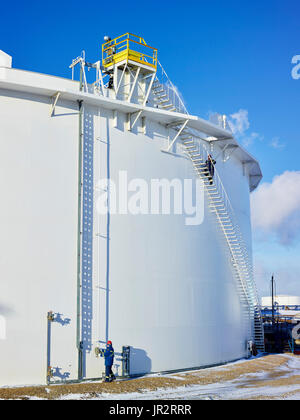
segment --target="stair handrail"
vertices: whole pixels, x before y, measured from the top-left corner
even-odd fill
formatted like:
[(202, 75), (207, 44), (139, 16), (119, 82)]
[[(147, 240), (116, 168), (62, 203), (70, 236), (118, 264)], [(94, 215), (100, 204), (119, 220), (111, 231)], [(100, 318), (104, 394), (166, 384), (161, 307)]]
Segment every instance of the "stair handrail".
[[(226, 190), (217, 169), (214, 165), (214, 181), (216, 185), (216, 188), (224, 206), (225, 211), (229, 217), (230, 223), (232, 226), (233, 237), (237, 238), (240, 250), (240, 254), (235, 248), (230, 245), (230, 241), (224, 230), (224, 234), (228, 243), (229, 247), (242, 287), (244, 290), (244, 294), (249, 304), (249, 311), (253, 313), (253, 333), (256, 338), (257, 340), (257, 335), (255, 336), (255, 321), (259, 320), (259, 328), (262, 334), (264, 329), (262, 320), (260, 303), (256, 284), (254, 280), (253, 265), (251, 260), (234, 210)], [(184, 131), (191, 139), (196, 147), (198, 147), (199, 153), (203, 160), (208, 159), (208, 155), (210, 154), (207, 149), (199, 140), (195, 141), (196, 135), (189, 129)], [(167, 77), (160, 63), (158, 63)], [(264, 347), (264, 343), (259, 340), (263, 347)], [(223, 224), (220, 219), (220, 223), (223, 227)], [(259, 316), (257, 319), (257, 310)]]
[[(217, 179), (217, 183), (221, 186), (217, 189), (222, 198), (224, 202), (224, 204), (228, 212), (228, 207), (230, 210), (231, 216), (232, 220), (232, 224), (233, 224), (235, 229), (235, 233), (241, 241), (242, 249), (246, 255), (245, 256), (247, 265), (249, 265), (249, 271), (252, 271), (252, 267), (243, 236), (238, 224), (236, 216), (230, 200), (227, 193), (223, 183), (216, 167), (214, 167), (215, 169), (215, 178)], [(193, 133), (189, 133), (193, 139), (193, 140), (198, 146), (201, 149), (202, 155), (208, 158), (209, 153), (205, 147), (205, 146), (195, 141), (194, 137), (195, 137)], [(204, 154), (203, 152), (204, 149)]]
[[(230, 250), (233, 258), (236, 264), (238, 273), (243, 287), (245, 296), (248, 302), (249, 308), (249, 310), (251, 310), (251, 306), (253, 306), (253, 300), (251, 295), (249, 295), (249, 287), (247, 279), (245, 277), (244, 273), (241, 271), (239, 257), (235, 254), (235, 250), (229, 245)], [(217, 190), (221, 197), (224, 204), (226, 210), (230, 217), (229, 211), (228, 213), (227, 208), (227, 203), (226, 203), (229, 199), (226, 192), (222, 182), (218, 174), (218, 173), (215, 172), (216, 177), (218, 182), (216, 184)], [(201, 147), (199, 143), (200, 150), (201, 148), (202, 150), (202, 157), (203, 155), (203, 150), (205, 151), (204, 156), (205, 158), (205, 153), (207, 153), (207, 158), (209, 154), (207, 151), (205, 147)], [(233, 228), (235, 228), (233, 220), (231, 223), (232, 223)], [(237, 238), (238, 238), (235, 231), (234, 229), (234, 233)], [(221, 193), (220, 190), (220, 185), (221, 187)], [(229, 238), (228, 241), (229, 243)]]
[[(183, 101), (177, 89), (168, 76), (166, 72), (161, 64), (159, 60), (157, 60), (158, 64), (159, 67), (162, 73), (162, 77), (165, 76), (167, 83), (162, 82), (162, 83), (168, 90), (168, 94), (171, 86), (172, 93), (174, 97), (173, 102), (171, 101), (176, 109), (176, 99), (177, 99), (180, 105), (178, 109), (181, 113), (181, 108), (183, 109), (183, 113), (189, 115), (189, 114)], [(159, 76), (158, 78), (158, 73), (156, 73), (156, 77), (159, 82), (160, 80)]]
[[(226, 210), (231, 219), (231, 221), (234, 231), (234, 233), (242, 246), (242, 260), (244, 260), (246, 267), (250, 260), (245, 244), (242, 233), (237, 222), (237, 218), (223, 183), (216, 167), (214, 166), (215, 171), (214, 176), (216, 184), (217, 189), (223, 201)], [(247, 274), (243, 276), (245, 279), (248, 286), (247, 289), (249, 291), (252, 302), (253, 307), (258, 306), (259, 304), (259, 300), (256, 291), (257, 293), (256, 284), (254, 288), (252, 276), (252, 263), (251, 268), (247, 270)], [(207, 159), (209, 154), (205, 146), (197, 142), (199, 147), (202, 152), (202, 156)], [(239, 262), (239, 258), (237, 261)]]
[[(253, 310), (258, 309), (260, 315), (261, 327), (263, 333), (263, 326), (261, 316), (261, 307), (258, 295), (258, 290), (253, 278), (253, 269), (241, 230), (237, 221), (237, 218), (223, 183), (216, 167), (214, 165), (214, 174), (215, 180), (217, 179), (216, 187), (224, 203), (224, 206), (231, 220), (232, 225), (234, 230), (234, 233), (239, 241), (241, 242), (242, 248), (242, 260), (244, 260), (246, 267), (249, 263), (250, 268), (247, 269), (247, 273), (244, 277), (246, 281), (247, 287), (248, 293), (249, 291), (253, 307)], [(205, 146), (197, 142), (199, 148), (202, 152), (202, 156), (208, 158), (209, 153), (205, 147)]]

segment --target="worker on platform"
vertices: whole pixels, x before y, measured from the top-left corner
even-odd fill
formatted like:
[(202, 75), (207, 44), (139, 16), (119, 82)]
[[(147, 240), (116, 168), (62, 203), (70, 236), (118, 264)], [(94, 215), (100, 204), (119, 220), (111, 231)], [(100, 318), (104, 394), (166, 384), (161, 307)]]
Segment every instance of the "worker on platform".
[(105, 358), (105, 382), (111, 382), (116, 378), (112, 371), (112, 367), (114, 359), (114, 350), (112, 346), (112, 342), (111, 341), (107, 341), (106, 349), (100, 351), (100, 355)]
[(114, 85), (114, 78), (112, 74), (110, 74), (109, 78), (108, 87), (107, 85), (108, 89), (113, 89)]
[(206, 161), (206, 166), (207, 170), (205, 173), (206, 177), (207, 176), (211, 186), (213, 183), (214, 174), (215, 170), (214, 166), (216, 163), (216, 162), (209, 153), (207, 160)]

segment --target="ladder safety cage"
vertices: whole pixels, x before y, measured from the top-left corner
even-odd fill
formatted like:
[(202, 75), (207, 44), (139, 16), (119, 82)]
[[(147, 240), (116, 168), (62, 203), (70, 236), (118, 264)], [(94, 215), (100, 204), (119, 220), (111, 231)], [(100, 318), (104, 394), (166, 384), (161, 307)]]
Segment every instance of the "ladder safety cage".
[(126, 62), (130, 61), (147, 66), (156, 71), (157, 67), (157, 49), (147, 45), (143, 38), (130, 33), (127, 33), (107, 42), (102, 45), (102, 63), (105, 70), (109, 69), (114, 65), (122, 62)]

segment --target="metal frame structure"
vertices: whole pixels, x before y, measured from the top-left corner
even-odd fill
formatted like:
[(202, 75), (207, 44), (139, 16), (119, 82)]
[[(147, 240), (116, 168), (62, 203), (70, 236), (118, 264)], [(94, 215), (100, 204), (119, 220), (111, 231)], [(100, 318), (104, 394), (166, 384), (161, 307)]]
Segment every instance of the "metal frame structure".
[(96, 71), (96, 79), (93, 85), (95, 92), (104, 96), (106, 96), (106, 92), (103, 77), (101, 70), (101, 66), (100, 61), (93, 63), (86, 62), (85, 57), (85, 51), (83, 51), (81, 56), (76, 57), (78, 58), (73, 59), (71, 64), (69, 67), (72, 71), (72, 80), (74, 80), (74, 74), (75, 68), (78, 64), (80, 68), (80, 90), (87, 92), (89, 92), (89, 89), (86, 76), (85, 69), (87, 67), (89, 71), (93, 67)]

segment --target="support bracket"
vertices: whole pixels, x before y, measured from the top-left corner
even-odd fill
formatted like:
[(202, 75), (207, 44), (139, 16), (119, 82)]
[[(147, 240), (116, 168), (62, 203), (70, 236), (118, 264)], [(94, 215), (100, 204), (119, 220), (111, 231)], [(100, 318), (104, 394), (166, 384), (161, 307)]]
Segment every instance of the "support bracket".
[(124, 67), (123, 72), (122, 70), (122, 74), (119, 81), (117, 88), (115, 92), (115, 97), (117, 100), (117, 96), (121, 85), (125, 74), (125, 72), (127, 68), (127, 63)]
[(50, 117), (52, 117), (53, 116), (55, 112), (55, 108), (57, 104), (59, 98), (61, 94), (61, 92), (57, 92), (56, 94), (51, 97), (52, 101), (50, 109)]
[[(131, 125), (131, 129), (133, 128), (138, 120), (142, 114), (143, 111), (141, 109), (140, 111), (136, 113), (136, 116), (134, 120)], [(133, 115), (135, 115), (134, 113)]]
[[(140, 111), (132, 113), (128, 113), (127, 116), (127, 130), (130, 131), (132, 130), (135, 125), (142, 114), (143, 110), (140, 110)], [(135, 116), (135, 118), (133, 122), (131, 122), (131, 117), (134, 116)]]
[(139, 66), (136, 72), (132, 86), (128, 97), (127, 101), (130, 102), (135, 88), (137, 83), (139, 74), (141, 69)]
[(147, 91), (143, 102), (143, 106), (146, 106), (150, 93), (152, 89), (153, 84), (156, 76), (156, 73), (152, 73), (154, 74), (152, 75), (151, 80), (149, 84), (148, 89)]
[(223, 148), (222, 152), (223, 156), (223, 162), (227, 162), (238, 147), (237, 145), (227, 145)]
[(188, 118), (183, 124), (176, 134), (172, 141), (170, 142), (168, 148), (164, 151), (168, 152), (170, 151), (177, 140), (186, 126), (189, 120)]

